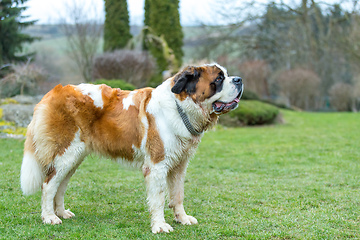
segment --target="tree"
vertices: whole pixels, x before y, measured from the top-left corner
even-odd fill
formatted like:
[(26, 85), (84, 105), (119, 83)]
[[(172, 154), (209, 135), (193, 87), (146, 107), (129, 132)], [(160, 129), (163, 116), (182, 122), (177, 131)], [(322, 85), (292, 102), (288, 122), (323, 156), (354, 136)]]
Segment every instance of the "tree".
[[(73, 0), (72, 4), (66, 6), (67, 10), (67, 16), (63, 16), (61, 27), (65, 35), (67, 42), (67, 55), (74, 61), (84, 80), (88, 82), (92, 80), (92, 69), (95, 55), (99, 49), (99, 43), (101, 38), (102, 30), (101, 20), (96, 15), (96, 9), (92, 8), (93, 4), (85, 5), (85, 6)], [(89, 18), (89, 12), (93, 11), (95, 17)]]
[[(182, 49), (183, 43), (183, 35), (182, 28), (180, 24), (180, 18), (178, 9), (179, 7), (179, 0), (146, 0), (145, 5), (145, 24), (151, 28), (154, 34), (165, 40), (168, 46), (173, 52), (175, 56), (176, 64), (175, 69), (170, 70), (175, 71), (181, 66), (182, 62), (183, 53)], [(169, 62), (164, 58), (163, 53), (162, 46), (156, 43), (152, 44), (150, 42), (149, 46), (148, 46), (152, 54), (157, 60), (157, 64), (160, 71), (168, 70)]]
[(26, 34), (21, 33), (21, 30), (28, 26), (32, 25), (37, 21), (22, 21), (27, 17), (21, 16), (21, 12), (27, 8), (22, 6), (27, 0), (2, 0), (0, 3), (0, 70), (2, 65), (6, 63), (26, 61), (28, 57), (32, 56), (35, 53), (25, 54), (21, 53), (23, 49), (22, 47), (24, 43), (30, 43), (37, 39), (36, 37), (32, 37)]
[(270, 71), (269, 66), (265, 61), (261, 60), (253, 60), (251, 61), (247, 61), (239, 65), (239, 69), (243, 78), (246, 79), (246, 89), (251, 91), (255, 93), (259, 96), (263, 98), (268, 98), (270, 97), (268, 84), (268, 78)]
[(330, 88), (329, 92), (331, 105), (338, 111), (348, 111), (355, 110), (354, 102), (354, 88), (352, 85), (344, 83), (336, 83)]
[(327, 5), (321, 5), (323, 2), (312, 0), (302, 0), (300, 4), (293, 7), (285, 4), (280, 4), (272, 3), (267, 6), (267, 10), (262, 20), (258, 25), (259, 30), (256, 36), (256, 43), (257, 53), (260, 58), (268, 61), (274, 70), (283, 69), (292, 69), (300, 66), (304, 66), (314, 71), (321, 79), (320, 94), (327, 95), (329, 89), (335, 81), (351, 82), (352, 77), (348, 54), (342, 48), (344, 37), (349, 35), (351, 21), (348, 12), (344, 11), (339, 4)]
[(319, 97), (319, 87), (321, 80), (316, 73), (311, 70), (302, 68), (296, 68), (294, 69), (281, 71), (274, 77), (277, 84), (279, 88), (279, 94), (286, 98), (289, 105), (298, 107), (302, 109), (308, 110), (319, 109), (318, 103), (320, 102), (316, 99)]
[(124, 48), (132, 36), (130, 32), (129, 17), (128, 9), (126, 0), (105, 0), (105, 7), (106, 17), (104, 27), (104, 51), (112, 51), (118, 49)]

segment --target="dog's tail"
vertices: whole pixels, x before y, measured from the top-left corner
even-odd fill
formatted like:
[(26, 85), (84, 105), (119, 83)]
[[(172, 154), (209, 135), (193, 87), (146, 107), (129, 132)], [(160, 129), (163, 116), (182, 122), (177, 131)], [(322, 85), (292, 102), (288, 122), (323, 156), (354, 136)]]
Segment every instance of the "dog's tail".
[(45, 174), (44, 174), (42, 166), (39, 164), (34, 155), (34, 154), (28, 151), (25, 151), (21, 168), (21, 174), (20, 178), (21, 182), (21, 188), (23, 192), (24, 195), (28, 195), (36, 193), (40, 188), (45, 178)]

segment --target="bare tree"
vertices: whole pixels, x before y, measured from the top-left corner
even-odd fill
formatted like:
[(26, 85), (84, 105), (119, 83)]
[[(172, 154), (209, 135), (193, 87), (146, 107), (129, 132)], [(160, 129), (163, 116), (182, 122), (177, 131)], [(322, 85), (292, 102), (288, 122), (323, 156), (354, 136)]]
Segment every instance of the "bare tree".
[(298, 107), (302, 109), (308, 110), (320, 108), (319, 107), (321, 99), (319, 101), (319, 86), (321, 81), (315, 72), (307, 69), (301, 68), (294, 69), (281, 71), (274, 77), (275, 81), (279, 88), (279, 93), (287, 99), (289, 105)]
[(246, 89), (254, 92), (259, 96), (263, 98), (270, 98), (268, 83), (267, 81), (269, 77), (270, 70), (268, 65), (265, 61), (261, 60), (251, 60), (253, 61), (248, 61), (243, 63), (239, 65), (239, 70), (240, 68), (241, 75), (244, 79), (244, 83), (246, 84)]
[(75, 61), (76, 65), (84, 80), (88, 82), (92, 80), (92, 69), (94, 58), (100, 47), (99, 45), (103, 30), (102, 19), (95, 8), (96, 5), (91, 2), (93, 1), (87, 2), (83, 1), (81, 2), (73, 0), (71, 4), (66, 5), (66, 14), (62, 17), (61, 24), (62, 29), (66, 37), (67, 43), (67, 54), (71, 60)]
[(95, 79), (106, 79), (110, 80), (117, 79), (121, 79), (138, 87), (143, 87), (148, 86), (151, 79), (156, 69), (156, 65), (155, 61), (151, 55), (147, 51), (129, 50), (116, 50), (116, 51), (104, 53), (96, 57), (94, 61), (94, 65), (93, 74)]
[[(329, 90), (334, 83), (340, 82), (352, 84), (355, 76), (359, 75), (360, 70), (358, 70), (360, 29), (359, 0), (336, 0), (332, 1), (316, 0), (286, 1), (271, 1), (249, 0), (245, 1), (227, 0), (214, 0), (213, 19), (228, 19), (224, 26), (213, 26), (209, 25), (204, 28), (209, 31), (201, 36), (208, 37), (201, 40), (206, 44), (200, 58), (225, 59), (227, 67), (233, 72), (239, 61), (243, 63), (255, 60), (264, 60), (270, 65), (270, 69), (274, 72), (297, 69), (305, 69), (311, 71), (322, 80), (318, 86), (318, 98), (323, 100), (329, 95)], [(299, 104), (306, 108), (312, 106), (325, 107), (310, 103), (308, 104)], [(249, 72), (253, 70), (237, 68), (237, 71)], [(310, 102), (308, 98), (302, 102)], [(217, 1), (222, 6), (216, 5)], [(246, 67), (256, 67), (250, 65)]]
[(341, 111), (348, 111), (352, 110), (355, 111), (354, 90), (352, 85), (344, 83), (337, 83), (333, 85), (329, 91), (331, 104), (336, 110)]

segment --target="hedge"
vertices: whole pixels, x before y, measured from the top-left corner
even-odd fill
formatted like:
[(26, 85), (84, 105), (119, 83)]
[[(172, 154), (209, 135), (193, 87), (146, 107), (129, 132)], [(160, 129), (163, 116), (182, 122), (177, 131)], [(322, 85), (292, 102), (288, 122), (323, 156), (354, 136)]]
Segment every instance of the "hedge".
[(120, 88), (122, 90), (133, 90), (137, 88), (133, 85), (124, 81), (125, 80), (116, 80), (118, 79), (111, 80), (99, 79), (94, 82), (94, 84), (105, 84), (113, 88)]
[(279, 109), (272, 105), (258, 101), (254, 100), (240, 100), (239, 107), (231, 112), (220, 117), (220, 124), (233, 127), (235, 126), (252, 125), (259, 125), (273, 123), (277, 117), (279, 113)]

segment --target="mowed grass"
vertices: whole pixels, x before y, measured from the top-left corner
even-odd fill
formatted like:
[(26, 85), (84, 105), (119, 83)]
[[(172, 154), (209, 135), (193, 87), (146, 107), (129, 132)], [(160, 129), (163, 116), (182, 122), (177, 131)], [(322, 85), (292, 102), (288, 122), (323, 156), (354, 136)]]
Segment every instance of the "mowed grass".
[(34, 195), (25, 197), (21, 193), (19, 181), (23, 141), (0, 139), (0, 239), (7, 239), (178, 239), (335, 239), (360, 238), (360, 115), (353, 113), (307, 113), (283, 112), (286, 124), (236, 129), (218, 127), (213, 131), (206, 133), (194, 158), (189, 165), (185, 187), (185, 207), (188, 213), (196, 217), (200, 224), (193, 226), (182, 226), (173, 221), (172, 210), (165, 208), (165, 219), (175, 228), (173, 233), (153, 235), (150, 229), (150, 219), (147, 207), (144, 181), (140, 171), (128, 169), (108, 160), (100, 160), (94, 156), (87, 158), (70, 181), (65, 201), (66, 207), (71, 209), (76, 215), (74, 219), (63, 220), (63, 224), (55, 226), (43, 225), (40, 216), (40, 192)]

